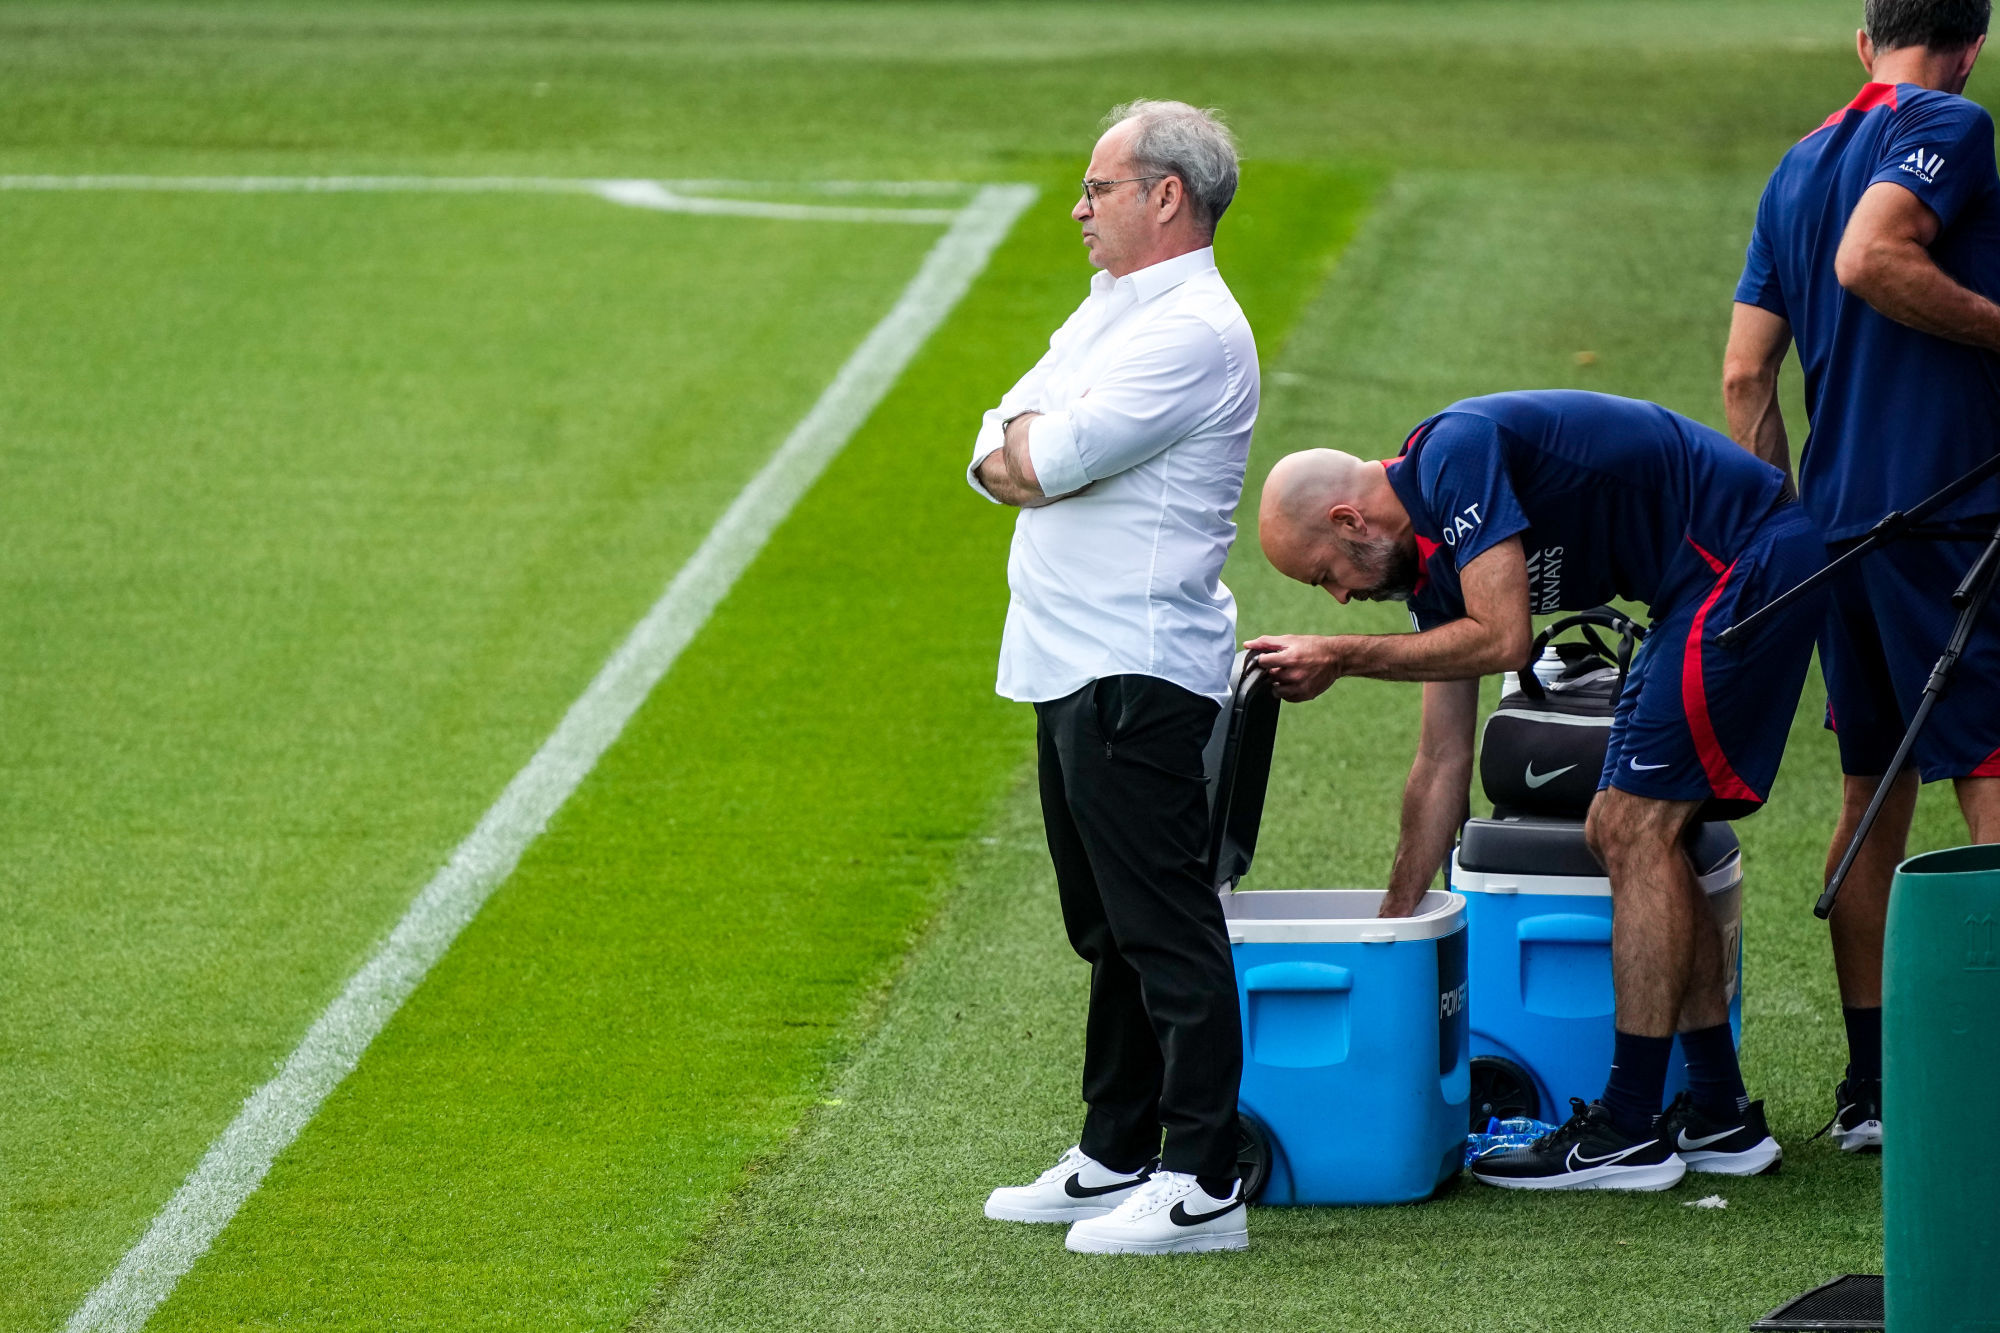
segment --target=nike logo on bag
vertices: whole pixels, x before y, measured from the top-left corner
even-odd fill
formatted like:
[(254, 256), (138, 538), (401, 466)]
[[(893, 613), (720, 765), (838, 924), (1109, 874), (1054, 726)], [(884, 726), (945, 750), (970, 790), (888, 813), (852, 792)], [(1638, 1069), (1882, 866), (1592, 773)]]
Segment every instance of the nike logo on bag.
[(1721, 1132), (1698, 1138), (1691, 1138), (1685, 1130), (1680, 1131), (1677, 1146), (1679, 1150), (1697, 1150), (1726, 1137), (1735, 1132), (1734, 1129), (1726, 1129)]
[(1671, 766), (1667, 762), (1651, 764), (1643, 764), (1633, 758), (1628, 761), (1631, 768), (1638, 771), (1654, 770)]
[(1569, 1165), (1571, 1169), (1585, 1169), (1602, 1165), (1615, 1163), (1652, 1144), (1650, 1140), (1612, 1154), (1595, 1158), (1586, 1157), (1581, 1154), (1580, 1146), (1573, 1146), (1569, 1155)]
[(1187, 1212), (1183, 1202), (1176, 1202), (1170, 1211), (1170, 1220), (1176, 1225), (1186, 1227), (1196, 1225), (1226, 1214), (1243, 1206), (1243, 1200), (1239, 1198), (1224, 1207), (1204, 1214), (1194, 1215)]
[(1098, 1197), (1119, 1191), (1130, 1189), (1141, 1183), (1142, 1177), (1089, 1188), (1080, 1184), (1080, 1175), (1072, 1175), (1065, 1183), (1065, 1192), (1070, 1198), (1082, 1199)]
[(1531, 763), (1526, 768), (1525, 777), (1526, 785), (1531, 789), (1535, 789), (1576, 768), (1577, 764), (1572, 764), (1544, 774), (1536, 774)]

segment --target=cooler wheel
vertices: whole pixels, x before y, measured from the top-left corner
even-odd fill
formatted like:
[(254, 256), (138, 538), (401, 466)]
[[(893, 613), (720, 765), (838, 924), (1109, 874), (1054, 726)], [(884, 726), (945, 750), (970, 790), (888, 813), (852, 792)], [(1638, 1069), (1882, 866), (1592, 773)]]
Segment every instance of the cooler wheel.
[(1246, 1201), (1255, 1201), (1264, 1189), (1271, 1175), (1274, 1147), (1270, 1132), (1256, 1117), (1239, 1109), (1238, 1123), (1237, 1165), (1243, 1188), (1243, 1196)]
[(1540, 1110), (1539, 1096), (1533, 1078), (1517, 1063), (1498, 1056), (1476, 1056), (1470, 1062), (1471, 1093), (1470, 1102), (1470, 1130), (1483, 1133), (1490, 1118), (1505, 1119), (1518, 1116), (1538, 1118)]

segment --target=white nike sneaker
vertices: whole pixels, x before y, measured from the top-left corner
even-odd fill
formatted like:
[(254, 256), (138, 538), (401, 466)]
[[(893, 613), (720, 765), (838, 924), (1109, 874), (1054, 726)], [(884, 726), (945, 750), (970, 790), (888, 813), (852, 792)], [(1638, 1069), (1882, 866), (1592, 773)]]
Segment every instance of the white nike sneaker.
[(1066, 1248), (1072, 1252), (1148, 1254), (1242, 1250), (1248, 1248), (1247, 1213), (1239, 1180), (1226, 1198), (1211, 1197), (1191, 1174), (1162, 1171), (1156, 1173), (1107, 1215), (1076, 1223), (1067, 1233)]
[(1133, 1175), (1115, 1173), (1073, 1146), (1031, 1185), (1003, 1187), (991, 1191), (983, 1212), (989, 1219), (1028, 1222), (1073, 1222), (1108, 1215), (1147, 1180), (1153, 1170), (1152, 1164)]

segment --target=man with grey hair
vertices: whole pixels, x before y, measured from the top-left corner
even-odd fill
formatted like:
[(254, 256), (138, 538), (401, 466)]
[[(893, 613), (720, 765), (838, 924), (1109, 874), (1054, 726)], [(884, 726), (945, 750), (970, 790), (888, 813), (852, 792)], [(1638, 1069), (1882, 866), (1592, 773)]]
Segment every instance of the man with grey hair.
[(1041, 802), (1068, 938), (1092, 970), (1082, 1083), (1087, 1112), (1079, 1142), (1033, 1184), (993, 1190), (986, 1216), (1026, 1222), (1072, 1222), (1066, 1247), (1084, 1253), (1158, 1253), (1246, 1248), (1247, 1228), (1236, 1166), (1236, 1103), (1242, 1055), (1238, 1001), (1223, 912), (1205, 872), (1210, 838), (1202, 753), (1227, 693), (1235, 636), (1235, 602), (1218, 577), (1231, 543), (1259, 394), (1257, 352), (1246, 320), (1215, 268), (1211, 238), (1236, 189), (1236, 156), (1229, 134), (1212, 114), (1178, 102), (1140, 101), (1116, 108), (1092, 155), (1073, 215), (1097, 272), (1086, 300), (1053, 336), (1046, 356), (985, 415), (966, 477), (982, 496), (1019, 509), (1007, 571), (1012, 595), (999, 658), (998, 693), (1036, 706)]

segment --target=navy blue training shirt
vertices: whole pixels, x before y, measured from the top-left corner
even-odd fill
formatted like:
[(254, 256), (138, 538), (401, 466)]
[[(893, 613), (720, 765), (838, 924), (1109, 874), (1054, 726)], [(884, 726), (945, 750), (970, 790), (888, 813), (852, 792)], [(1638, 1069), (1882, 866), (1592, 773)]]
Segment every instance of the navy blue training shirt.
[(1620, 597), (1651, 605), (1657, 600), (1669, 566), (1691, 540), (1721, 563), (1733, 560), (1765, 517), (1782, 503), (1784, 476), (1716, 431), (1650, 402), (1577, 390), (1516, 391), (1463, 400), (1421, 424), (1385, 471), (1413, 523), (1423, 573), (1409, 606), (1418, 629), (1430, 629), (1466, 615), (1457, 571), (1498, 543), (1519, 534), (1527, 561), (1531, 613), (1586, 609)]
[[(1858, 536), (1891, 510), (1906, 509), (2000, 449), (2000, 357), (1898, 324), (1839, 286), (1833, 261), (1849, 218), (1864, 191), (1877, 182), (1891, 181), (1913, 192), (1943, 224), (1930, 254), (1957, 281), (1988, 298), (2000, 299), (2000, 175), (1995, 172), (1993, 120), (1969, 99), (1912, 85), (1870, 83), (1845, 107), (1786, 153), (1764, 189), (1736, 298), (1789, 320), (1803, 367), (1811, 429), (1799, 460), (1801, 499), (1829, 542)], [(1941, 518), (2000, 512), (2000, 479), (1993, 479), (1939, 512)]]

